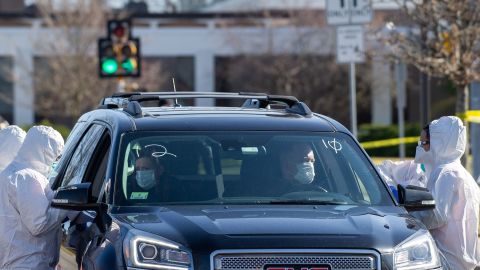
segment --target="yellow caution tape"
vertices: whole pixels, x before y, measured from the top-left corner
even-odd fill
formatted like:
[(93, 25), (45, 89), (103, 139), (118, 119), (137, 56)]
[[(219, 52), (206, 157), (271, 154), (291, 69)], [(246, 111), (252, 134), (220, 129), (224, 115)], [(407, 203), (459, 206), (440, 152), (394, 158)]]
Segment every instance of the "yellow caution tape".
[[(412, 137), (396, 138), (380, 140), (375, 141), (361, 142), (361, 146), (365, 149), (369, 149), (385, 147), (393, 146), (401, 144), (407, 144), (414, 143), (418, 142), (419, 138), (418, 136), (416, 137)], [(473, 123), (480, 123), (480, 110), (471, 110), (464, 113), (456, 115), (463, 120)]]
[(378, 148), (390, 146), (393, 146), (401, 144), (417, 143), (419, 139), (418, 135), (417, 137), (410, 137), (396, 138), (380, 140), (375, 141), (363, 142), (360, 143), (363, 148), (366, 149)]
[(466, 121), (474, 123), (480, 123), (480, 110), (469, 110), (471, 111), (467, 111), (465, 115), (466, 116), (465, 119)]
[(458, 113), (457, 116), (464, 121), (475, 123), (480, 123), (480, 110), (471, 110), (464, 113)]

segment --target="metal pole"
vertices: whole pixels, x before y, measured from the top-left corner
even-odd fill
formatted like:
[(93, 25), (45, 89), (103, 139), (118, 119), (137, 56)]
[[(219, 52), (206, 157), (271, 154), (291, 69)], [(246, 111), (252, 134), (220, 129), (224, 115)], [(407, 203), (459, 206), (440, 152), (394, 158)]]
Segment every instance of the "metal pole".
[[(473, 176), (475, 180), (480, 179), (480, 142), (478, 138), (480, 138), (480, 123), (471, 123), (470, 127), (470, 138), (473, 161), (472, 163), (473, 171)], [(473, 82), (471, 86), (470, 106), (471, 110), (480, 110), (480, 82)]]
[(430, 110), (429, 89), (429, 83), (430, 85), (429, 79), (430, 81), (429, 75), (425, 73), (421, 73), (420, 78), (420, 87), (421, 85), (420, 94), (420, 118), (421, 126), (422, 128), (430, 122)]
[[(404, 113), (404, 109), (406, 105), (406, 66), (401, 60), (397, 60), (395, 64), (395, 71), (397, 94), (397, 108), (398, 118), (399, 134), (399, 138), (405, 138), (405, 126)], [(401, 159), (404, 159), (406, 155), (405, 144), (401, 143), (399, 146), (399, 155)]]
[(350, 114), (351, 122), (351, 131), (354, 137), (357, 138), (357, 119), (356, 98), (356, 80), (355, 75), (356, 71), (355, 70), (355, 63), (351, 61), (350, 66), (350, 108), (351, 116)]
[[(398, 108), (398, 112), (399, 130), (399, 138), (404, 138), (405, 136), (405, 128), (403, 108)], [(405, 143), (401, 143), (399, 146), (399, 153), (400, 157), (402, 160), (405, 159), (406, 155)]]

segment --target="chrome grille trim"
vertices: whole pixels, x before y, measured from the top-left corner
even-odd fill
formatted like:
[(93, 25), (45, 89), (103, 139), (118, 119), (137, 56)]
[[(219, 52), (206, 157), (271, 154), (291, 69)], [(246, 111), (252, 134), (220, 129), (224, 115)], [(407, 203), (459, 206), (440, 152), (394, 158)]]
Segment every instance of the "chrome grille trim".
[[(211, 270), (263, 270), (263, 265), (268, 264), (329, 264), (332, 270), (381, 270), (380, 254), (372, 250), (344, 249), (242, 249), (240, 250), (217, 250), (210, 255), (210, 262)], [(220, 265), (217, 269), (216, 265)]]

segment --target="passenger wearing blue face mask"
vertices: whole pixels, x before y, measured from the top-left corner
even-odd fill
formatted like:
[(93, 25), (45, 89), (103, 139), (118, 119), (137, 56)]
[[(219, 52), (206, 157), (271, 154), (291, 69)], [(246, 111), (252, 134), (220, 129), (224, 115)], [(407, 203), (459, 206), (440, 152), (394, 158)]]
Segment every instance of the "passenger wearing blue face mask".
[(281, 152), (279, 157), (280, 165), (280, 179), (275, 184), (275, 188), (271, 191), (276, 195), (280, 195), (294, 192), (315, 190), (324, 192), (326, 190), (313, 184), (315, 177), (315, 160), (314, 153), (311, 147), (308, 143), (294, 143), (286, 146)]

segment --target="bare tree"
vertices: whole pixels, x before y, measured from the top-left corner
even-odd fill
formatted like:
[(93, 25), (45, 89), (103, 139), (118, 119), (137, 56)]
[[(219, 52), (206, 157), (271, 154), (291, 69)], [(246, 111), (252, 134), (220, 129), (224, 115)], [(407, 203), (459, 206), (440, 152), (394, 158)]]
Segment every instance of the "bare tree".
[[(47, 38), (41, 37), (37, 45), (41, 51), (52, 52), (53, 56), (38, 59), (34, 73), (36, 96), (36, 113), (43, 117), (58, 119), (59, 115), (73, 121), (83, 113), (96, 107), (101, 99), (117, 90), (118, 79), (99, 79), (98, 74), (97, 41), (99, 37), (105, 36), (107, 18), (112, 15), (107, 6), (105, 0), (75, 1), (63, 1), (41, 0), (37, 3), (45, 27), (55, 30), (53, 36)], [(137, 79), (127, 79), (125, 89), (133, 91), (140, 89), (146, 90), (156, 89), (166, 80), (160, 61), (143, 61), (142, 68), (142, 77)], [(128, 17), (129, 13), (124, 11), (116, 15), (119, 19)]]
[(131, 84), (139, 88), (135, 90), (150, 91), (159, 91), (161, 86), (165, 84), (169, 79), (163, 63), (157, 59), (144, 59), (142, 62), (142, 72), (141, 70), (142, 75), (139, 79), (131, 80)]
[[(225, 80), (223, 83), (219, 81), (220, 87), (226, 87), (218, 90), (226, 90), (266, 92), (270, 94), (292, 95), (297, 97), (303, 101), (314, 111), (333, 117), (348, 126), (349, 120), (348, 71), (347, 67), (338, 65), (333, 56), (322, 56), (306, 54), (302, 55), (266, 55), (254, 57), (247, 55), (237, 57), (224, 62), (220, 67), (219, 75), (220, 81)], [(370, 80), (369, 69), (362, 65), (363, 76), (357, 75), (357, 103), (359, 111), (368, 112), (370, 108)]]
[[(226, 88), (221, 90), (235, 90), (267, 92), (272, 94), (295, 95), (307, 103), (313, 111), (332, 116), (348, 126), (349, 120), (349, 106), (348, 83), (348, 70), (347, 66), (338, 65), (331, 53), (334, 49), (334, 28), (325, 28), (319, 10), (313, 10), (305, 7), (294, 10), (283, 11), (276, 15), (266, 10), (261, 18), (252, 18), (250, 24), (263, 25), (267, 41), (263, 40), (261, 44), (251, 44), (250, 41), (244, 42), (243, 37), (232, 33), (227, 34), (226, 41), (230, 46), (236, 47), (236, 51), (242, 51), (251, 46), (255, 47), (256, 54), (246, 53), (234, 58), (226, 59), (221, 59), (223, 64), (218, 70), (217, 85)], [(357, 79), (357, 103), (359, 111), (370, 112), (370, 70), (367, 65), (359, 65), (359, 75)], [(290, 34), (288, 42), (280, 43), (278, 38), (283, 29), (288, 29)], [(368, 121), (367, 115), (362, 115), (363, 121)]]
[(61, 1), (41, 0), (36, 3), (45, 27), (55, 31), (52, 37), (41, 37), (37, 44), (39, 50), (50, 52), (52, 56), (40, 58), (36, 64), (34, 75), (36, 95), (36, 111), (40, 116), (51, 118), (61, 116), (73, 119), (77, 118), (84, 112), (97, 105), (101, 98), (115, 89), (112, 81), (103, 81), (98, 78), (97, 71), (96, 43), (98, 38), (105, 33), (106, 17), (106, 9), (103, 1)]
[(480, 52), (480, 6), (477, 0), (395, 0), (407, 16), (410, 22), (407, 26), (408, 31), (395, 31), (383, 40), (393, 49), (394, 54), (413, 64), (422, 71), (434, 76), (447, 77), (456, 85), (457, 91), (456, 113), (464, 113), (468, 108), (468, 86), (472, 81), (480, 79), (480, 60), (478, 56)]

